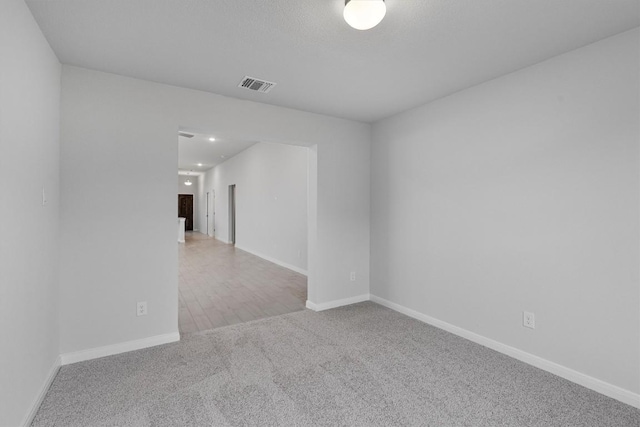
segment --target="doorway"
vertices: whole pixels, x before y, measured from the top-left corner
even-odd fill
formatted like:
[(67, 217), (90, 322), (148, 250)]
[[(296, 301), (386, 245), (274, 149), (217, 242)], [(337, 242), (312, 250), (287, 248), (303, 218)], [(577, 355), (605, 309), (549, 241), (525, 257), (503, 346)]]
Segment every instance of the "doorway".
[[(202, 169), (214, 165), (205, 171), (198, 170), (198, 181), (188, 188), (179, 186), (178, 194), (193, 194), (193, 228), (202, 232), (187, 232), (185, 245), (179, 245), (179, 329), (181, 333), (190, 333), (304, 310), (310, 288), (307, 277), (308, 266), (314, 255), (307, 250), (315, 244), (315, 191), (316, 174), (314, 150), (292, 145), (237, 140), (193, 132), (193, 138), (179, 137), (179, 165), (182, 173), (195, 174), (194, 170), (185, 171), (202, 163)], [(188, 156), (197, 148), (202, 148), (202, 153), (213, 152), (210, 159)]]
[(178, 217), (185, 218), (185, 231), (193, 231), (193, 195), (185, 194), (178, 194)]
[(235, 245), (236, 241), (236, 197), (235, 193), (236, 185), (229, 185), (229, 243)]

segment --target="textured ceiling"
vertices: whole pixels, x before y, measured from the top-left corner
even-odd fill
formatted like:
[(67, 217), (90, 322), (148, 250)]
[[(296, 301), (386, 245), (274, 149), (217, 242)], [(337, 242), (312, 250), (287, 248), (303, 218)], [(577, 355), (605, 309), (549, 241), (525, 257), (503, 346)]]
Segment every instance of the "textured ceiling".
[[(245, 99), (368, 122), (374, 121), (640, 25), (639, 0), (386, 0), (388, 11), (382, 23), (370, 31), (357, 31), (347, 26), (342, 17), (344, 0), (26, 0), (41, 28), (61, 62), (68, 64)], [(277, 86), (268, 94), (254, 93), (236, 87), (245, 74), (275, 82)]]
[[(218, 135), (201, 134), (188, 132), (194, 134), (193, 138), (178, 137), (179, 142), (178, 145), (179, 152), (178, 157), (178, 163), (179, 173), (188, 172), (200, 173), (210, 169), (218, 164), (222, 163), (255, 144), (255, 141), (240, 141), (222, 137)], [(216, 137), (214, 142), (209, 141), (209, 137)], [(203, 166), (198, 166), (199, 162)]]

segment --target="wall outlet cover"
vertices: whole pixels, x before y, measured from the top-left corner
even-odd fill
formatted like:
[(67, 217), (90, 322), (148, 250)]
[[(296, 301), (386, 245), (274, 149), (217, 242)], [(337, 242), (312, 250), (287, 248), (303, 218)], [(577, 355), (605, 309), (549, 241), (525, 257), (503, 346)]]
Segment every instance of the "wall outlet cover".
[(523, 326), (528, 328), (535, 329), (535, 317), (534, 313), (524, 311), (523, 314)]
[(136, 311), (138, 317), (139, 316), (147, 315), (147, 302), (145, 301), (141, 302), (139, 302), (137, 303), (137, 307)]

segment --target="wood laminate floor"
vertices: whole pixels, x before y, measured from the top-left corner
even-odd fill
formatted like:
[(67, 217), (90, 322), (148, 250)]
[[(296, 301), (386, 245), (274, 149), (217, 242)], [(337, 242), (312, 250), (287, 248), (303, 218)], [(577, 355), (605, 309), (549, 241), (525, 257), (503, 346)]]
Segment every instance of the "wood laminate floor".
[(187, 232), (185, 238), (186, 242), (179, 245), (179, 328), (181, 333), (190, 333), (292, 312), (304, 309), (307, 296), (307, 280), (305, 276), (223, 243), (198, 232)]

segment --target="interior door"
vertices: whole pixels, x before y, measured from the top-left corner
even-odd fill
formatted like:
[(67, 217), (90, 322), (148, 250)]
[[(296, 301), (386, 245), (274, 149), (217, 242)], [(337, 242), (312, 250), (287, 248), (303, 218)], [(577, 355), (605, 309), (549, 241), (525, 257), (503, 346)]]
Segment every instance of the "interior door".
[(193, 231), (193, 195), (179, 194), (178, 197), (178, 217), (186, 218), (185, 223), (185, 231)]
[(211, 236), (209, 219), (210, 211), (210, 200), (211, 196), (210, 192), (207, 192), (206, 195), (206, 219), (205, 217), (206, 223), (206, 235)]
[(236, 186), (235, 184), (233, 185), (229, 185), (229, 243), (234, 244), (236, 243), (236, 196), (235, 192)]
[(207, 234), (212, 237), (215, 236), (215, 192), (216, 191), (212, 190), (207, 193)]

